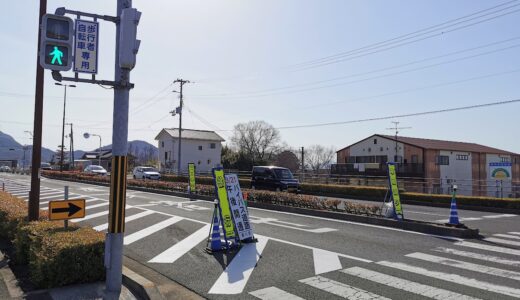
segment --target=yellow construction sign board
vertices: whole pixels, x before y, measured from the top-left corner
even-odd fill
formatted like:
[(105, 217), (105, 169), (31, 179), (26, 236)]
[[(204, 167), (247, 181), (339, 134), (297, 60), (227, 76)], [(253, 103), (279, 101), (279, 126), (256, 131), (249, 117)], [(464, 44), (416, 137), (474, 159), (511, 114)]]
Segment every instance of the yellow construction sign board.
[(398, 187), (397, 180), (395, 165), (393, 164), (388, 164), (388, 168), (390, 185), (391, 193), (393, 201), (395, 212), (398, 218), (403, 218), (403, 213), (401, 204), (400, 199), (399, 191)]
[(214, 169), (214, 176), (221, 213), (222, 218), (223, 222), (223, 227), (227, 238), (235, 237), (234, 226), (230, 209), (228, 199), (226, 187), (226, 183), (223, 169)]
[(188, 164), (189, 174), (189, 180), (190, 192), (194, 192), (196, 187), (195, 180), (195, 165), (194, 163), (190, 163)]
[(85, 199), (74, 199), (76, 200), (71, 200), (49, 201), (49, 220), (64, 220), (80, 218), (85, 218)]

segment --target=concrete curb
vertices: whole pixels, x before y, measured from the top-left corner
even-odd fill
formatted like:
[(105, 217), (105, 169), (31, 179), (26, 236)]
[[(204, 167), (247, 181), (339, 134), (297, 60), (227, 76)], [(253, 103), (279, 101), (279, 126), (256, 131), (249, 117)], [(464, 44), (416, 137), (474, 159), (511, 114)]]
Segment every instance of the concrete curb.
[(8, 264), (8, 262), (5, 258), (4, 254), (0, 251), (0, 263), (5, 263), (5, 265), (4, 266), (0, 266), (0, 273), (2, 277), (7, 288), (9, 294), (11, 298), (18, 299), (22, 299), (24, 295), (23, 291), (19, 288), (18, 281), (12, 271)]
[[(314, 210), (304, 208), (276, 205), (249, 201), (248, 204), (249, 207), (280, 211), (327, 218), (355, 222), (383, 226), (422, 233), (463, 238), (479, 238), (479, 229), (461, 228), (451, 227), (440, 224), (409, 220), (399, 221), (387, 218), (357, 215), (330, 211)], [(128, 189), (152, 193), (175, 196), (192, 199), (196, 199), (208, 201), (213, 201), (215, 197), (200, 195), (189, 195), (185, 193), (170, 191), (150, 189), (138, 187), (128, 187)], [(79, 182), (108, 186), (105, 184), (97, 182), (92, 183), (90, 182), (76, 181)]]
[(141, 299), (145, 300), (158, 299), (158, 300), (165, 299), (157, 289), (154, 283), (150, 281), (142, 276), (136, 273), (125, 266), (123, 266), (123, 283), (126, 287), (132, 291), (134, 295)]

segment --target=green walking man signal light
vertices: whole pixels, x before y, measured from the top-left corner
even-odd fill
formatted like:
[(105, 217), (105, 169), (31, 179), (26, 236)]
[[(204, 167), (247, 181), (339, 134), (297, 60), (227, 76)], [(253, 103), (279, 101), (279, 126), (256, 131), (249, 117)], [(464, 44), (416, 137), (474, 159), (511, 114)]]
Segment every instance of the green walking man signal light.
[(52, 56), (51, 64), (56, 64), (56, 61), (59, 65), (63, 65), (61, 58), (63, 57), (63, 52), (59, 50), (57, 46), (54, 46), (53, 48), (54, 50), (48, 55)]
[(61, 15), (45, 14), (42, 19), (40, 40), (41, 39), (39, 58), (40, 64), (43, 68), (58, 71), (69, 71), (72, 67), (72, 53), (74, 37), (74, 27), (72, 19)]

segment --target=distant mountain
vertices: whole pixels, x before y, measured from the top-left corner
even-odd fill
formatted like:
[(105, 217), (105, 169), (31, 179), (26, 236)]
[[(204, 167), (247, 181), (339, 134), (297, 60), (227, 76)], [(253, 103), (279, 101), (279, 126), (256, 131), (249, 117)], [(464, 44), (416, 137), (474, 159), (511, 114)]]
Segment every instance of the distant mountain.
[[(0, 160), (18, 160), (21, 166), (22, 164), (23, 166), (24, 149), (23, 145), (19, 143), (11, 136), (5, 133), (0, 131)], [(52, 150), (46, 148), (42, 148), (42, 162), (47, 162), (51, 160), (53, 154)], [(32, 145), (27, 145), (25, 152), (25, 157), (26, 165), (30, 164), (32, 153)]]
[[(128, 150), (127, 148), (128, 153), (134, 156), (139, 160), (157, 159), (158, 157), (158, 148), (155, 146), (145, 141), (140, 140), (128, 141)], [(101, 147), (102, 150), (112, 149), (112, 145), (106, 145)], [(92, 151), (98, 151), (98, 148)]]
[[(19, 160), (19, 166), (22, 168), (24, 152), (23, 145), (17, 142), (12, 136), (0, 131), (0, 160)], [(134, 156), (139, 160), (157, 159), (158, 155), (158, 148), (147, 142), (139, 140), (136, 140), (128, 142), (128, 153)], [(47, 162), (51, 161), (54, 151), (46, 148), (42, 148), (42, 162)], [(27, 145), (25, 152), (25, 162), (26, 166), (30, 165), (32, 152), (32, 145)], [(74, 159), (80, 159), (88, 151), (78, 150), (74, 150)], [(111, 149), (113, 145), (107, 145), (102, 147), (102, 149)], [(96, 149), (92, 151), (99, 151)]]

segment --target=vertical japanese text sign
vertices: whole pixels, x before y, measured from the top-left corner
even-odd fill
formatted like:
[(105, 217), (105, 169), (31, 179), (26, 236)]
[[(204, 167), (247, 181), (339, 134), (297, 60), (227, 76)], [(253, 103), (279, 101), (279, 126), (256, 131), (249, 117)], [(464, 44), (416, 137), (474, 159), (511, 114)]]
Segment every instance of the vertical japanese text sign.
[(195, 165), (194, 163), (190, 163), (188, 164), (189, 174), (189, 183), (190, 191), (191, 193), (195, 192), (196, 185), (195, 180)]
[(220, 209), (222, 218), (223, 227), (227, 238), (235, 237), (234, 227), (230, 209), (228, 200), (225, 180), (224, 171), (223, 169), (213, 169), (213, 175), (214, 177), (216, 190), (219, 202)]
[(253, 238), (253, 230), (250, 223), (247, 209), (245, 206), (238, 178), (236, 174), (227, 174), (225, 176), (227, 193), (232, 214), (235, 224), (236, 229), (240, 240), (244, 240), (249, 238)]
[(97, 22), (88, 21), (77, 19), (76, 21), (76, 25), (74, 53), (74, 71), (84, 73), (97, 74), (98, 70), (98, 58), (97, 56), (99, 40), (99, 23)]
[(402, 207), (401, 205), (399, 191), (397, 181), (395, 164), (393, 163), (388, 163), (389, 180), (390, 184), (391, 193), (394, 206), (395, 213), (397, 218), (402, 220), (404, 217)]

